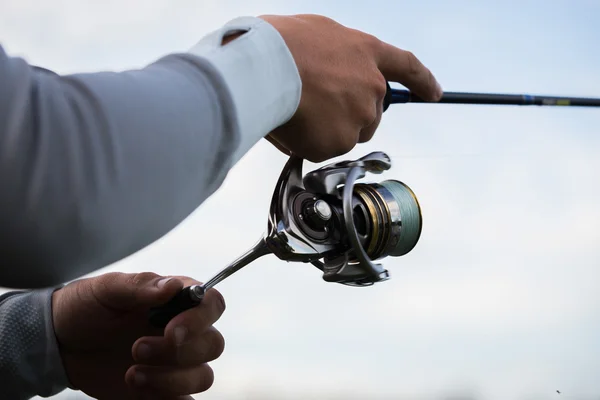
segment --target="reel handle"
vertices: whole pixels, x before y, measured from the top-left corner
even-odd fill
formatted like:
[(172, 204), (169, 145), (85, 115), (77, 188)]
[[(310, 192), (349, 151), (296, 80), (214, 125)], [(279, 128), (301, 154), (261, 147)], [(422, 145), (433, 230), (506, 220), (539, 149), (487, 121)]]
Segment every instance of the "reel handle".
[(222, 270), (205, 283), (201, 285), (193, 285), (184, 288), (166, 303), (157, 307), (151, 308), (149, 314), (149, 320), (150, 324), (158, 328), (164, 328), (172, 318), (181, 313), (200, 304), (206, 292), (211, 288), (253, 261), (271, 252), (265, 240), (261, 239), (255, 244), (256, 245)]
[(171, 319), (183, 312), (200, 304), (204, 296), (205, 290), (203, 286), (197, 285), (192, 285), (184, 288), (166, 303), (160, 306), (151, 308), (149, 312), (149, 323), (155, 327), (164, 329)]

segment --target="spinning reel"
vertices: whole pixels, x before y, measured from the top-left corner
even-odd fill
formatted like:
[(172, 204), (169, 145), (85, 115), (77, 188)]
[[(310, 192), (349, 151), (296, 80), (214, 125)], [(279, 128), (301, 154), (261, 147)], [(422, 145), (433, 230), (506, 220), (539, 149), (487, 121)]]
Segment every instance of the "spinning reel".
[(379, 174), (391, 168), (391, 161), (386, 153), (374, 152), (356, 160), (332, 163), (302, 176), (303, 159), (292, 155), (280, 175), (274, 191), (269, 211), (267, 231), (255, 246), (204, 284), (186, 287), (165, 305), (151, 310), (149, 322), (158, 327), (164, 327), (174, 316), (200, 303), (207, 290), (261, 256), (272, 254), (285, 261), (310, 263), (320, 270), (325, 281), (352, 286), (367, 286), (389, 279), (389, 273), (381, 264), (374, 262), (389, 256), (399, 257), (406, 254), (414, 248), (420, 238), (422, 223), (421, 210), (415, 195), (410, 188), (403, 183), (395, 180), (387, 180), (380, 183), (355, 183), (368, 173)]

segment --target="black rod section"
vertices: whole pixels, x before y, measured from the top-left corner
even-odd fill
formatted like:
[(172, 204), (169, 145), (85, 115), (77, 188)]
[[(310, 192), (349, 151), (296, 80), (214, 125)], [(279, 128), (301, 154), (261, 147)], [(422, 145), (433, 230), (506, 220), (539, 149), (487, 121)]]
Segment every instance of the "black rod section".
[[(476, 104), (499, 105), (518, 105), (523, 106), (527, 105), (544, 106), (568, 106), (591, 107), (600, 107), (600, 98), (567, 97), (545, 96), (538, 96), (523, 94), (507, 94), (485, 93), (455, 92), (444, 92), (441, 100), (436, 103), (451, 104)], [(437, 104), (433, 102), (426, 102), (407, 90), (396, 89), (392, 89), (388, 87), (390, 92), (386, 99), (389, 99), (389, 104), (416, 103), (424, 103)]]

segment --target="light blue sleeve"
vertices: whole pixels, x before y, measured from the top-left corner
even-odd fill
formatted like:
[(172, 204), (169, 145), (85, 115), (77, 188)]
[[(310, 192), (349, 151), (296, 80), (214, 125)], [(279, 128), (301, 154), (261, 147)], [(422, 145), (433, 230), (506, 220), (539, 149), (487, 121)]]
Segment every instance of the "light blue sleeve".
[[(203, 39), (187, 53), (168, 55), (142, 69), (116, 73), (104, 72), (62, 76), (28, 65), (25, 60), (8, 56), (0, 46), (0, 272), (0, 286), (15, 288), (36, 288), (54, 285), (79, 277), (127, 257), (162, 237), (187, 217), (222, 184), (229, 170), (255, 143), (293, 115), (300, 100), (301, 84), (296, 65), (283, 39), (272, 26), (257, 18), (247, 17), (234, 20)], [(246, 34), (224, 46), (220, 45), (222, 36), (233, 30), (244, 30)]]

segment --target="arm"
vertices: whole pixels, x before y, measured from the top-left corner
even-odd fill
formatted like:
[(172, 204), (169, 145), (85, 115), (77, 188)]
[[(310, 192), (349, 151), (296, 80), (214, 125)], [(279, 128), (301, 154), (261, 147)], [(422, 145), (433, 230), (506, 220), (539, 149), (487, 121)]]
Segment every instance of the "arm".
[[(6, 267), (0, 268), (0, 287), (43, 287), (70, 280), (125, 258), (160, 238), (181, 222), (221, 185), (231, 167), (259, 140), (294, 114), (300, 100), (301, 82), (294, 60), (280, 34), (270, 25), (258, 18), (239, 18), (204, 38), (186, 54), (171, 54), (142, 69), (117, 73), (108, 72), (62, 76), (29, 66), (23, 59), (9, 57), (0, 49), (0, 172), (0, 258)], [(223, 36), (232, 31), (247, 31), (238, 38), (222, 47)]]

